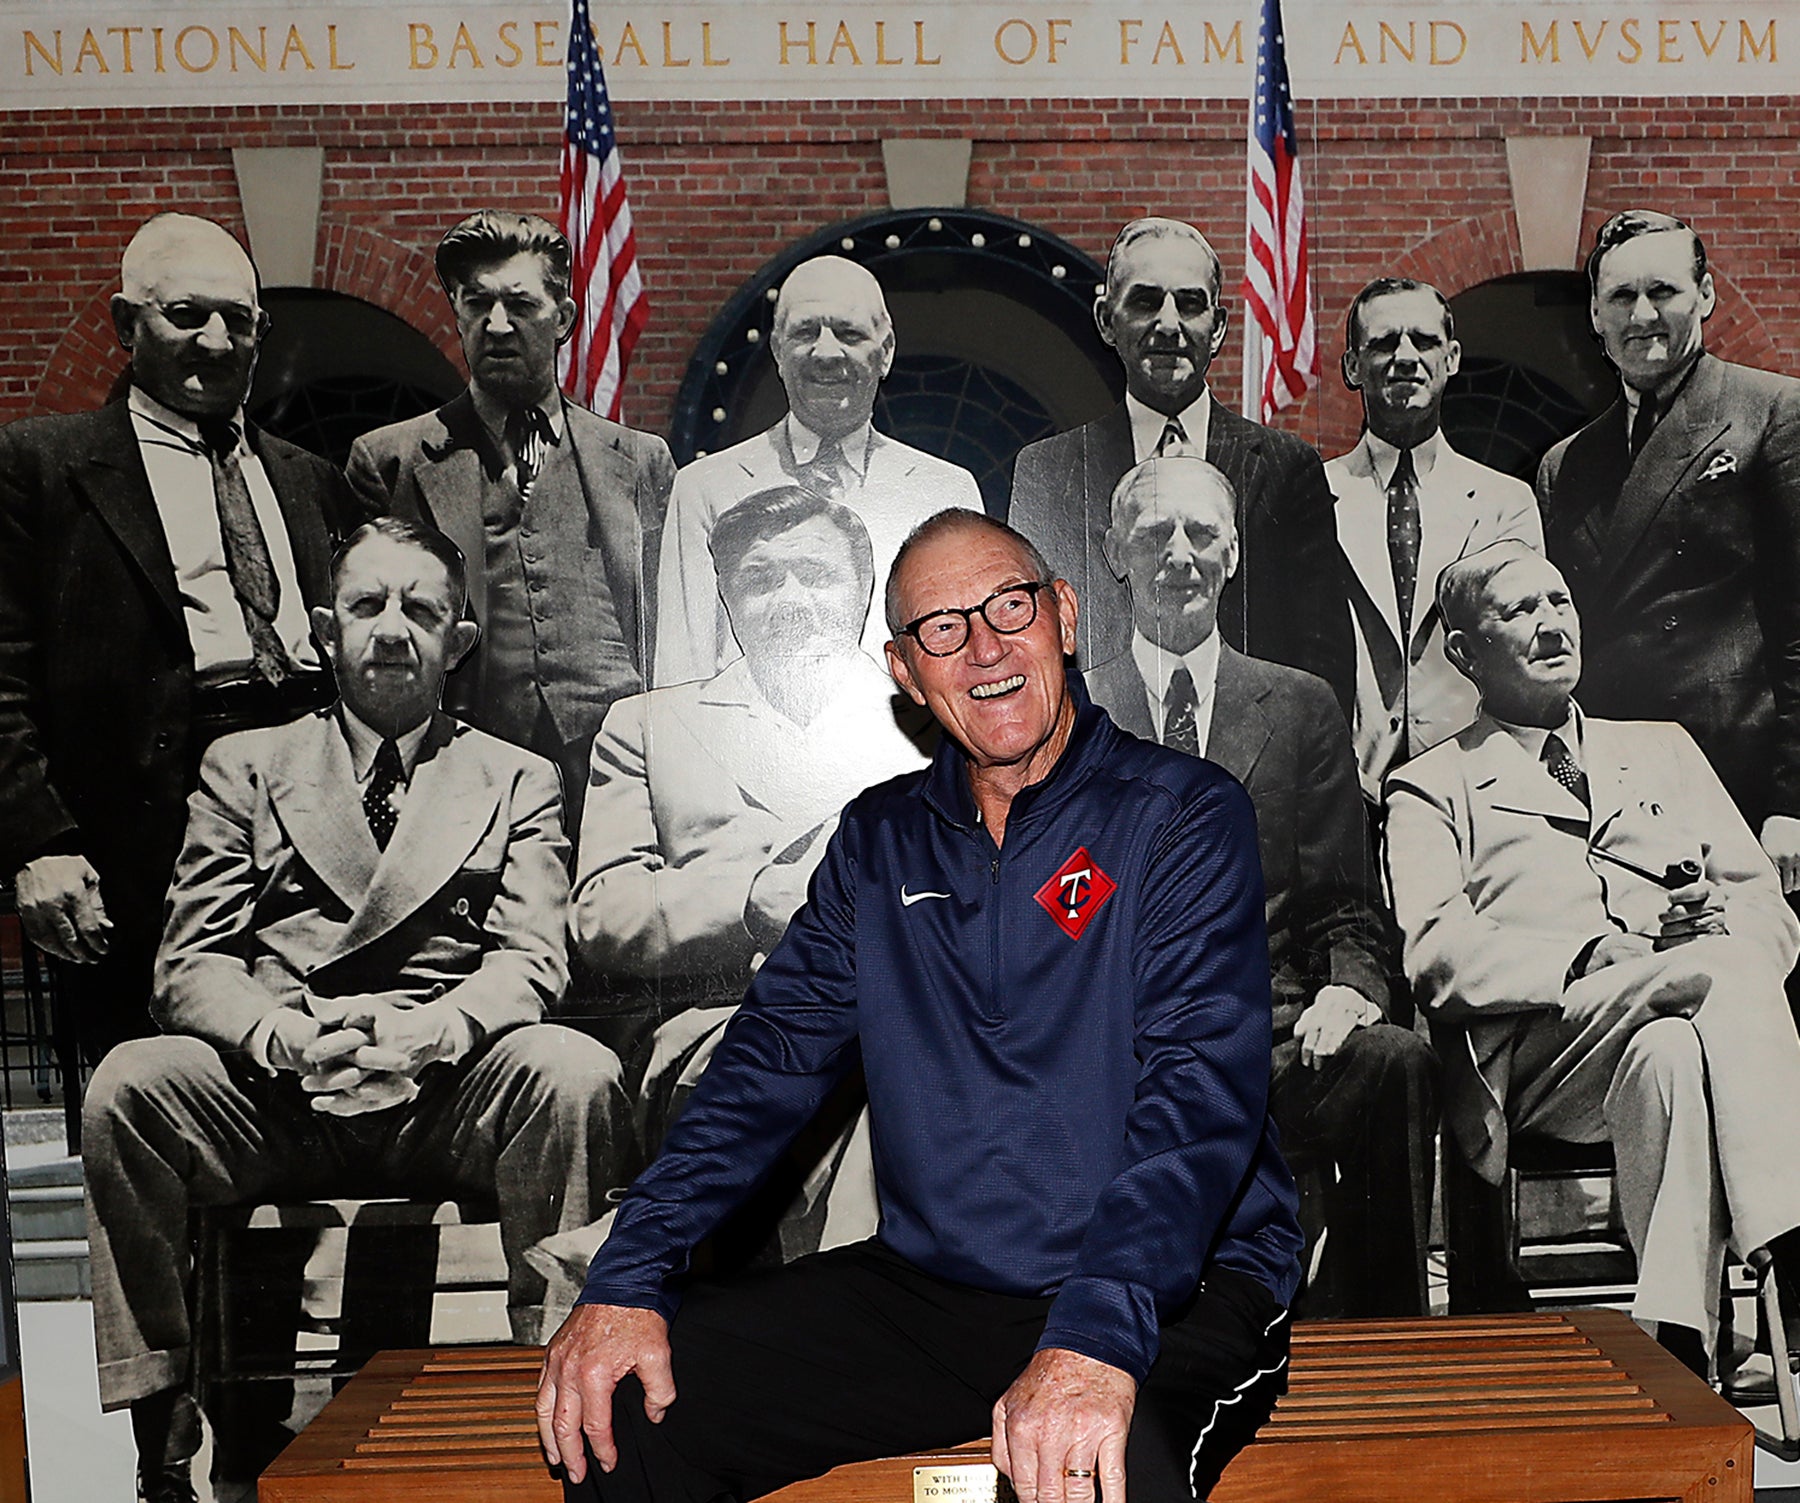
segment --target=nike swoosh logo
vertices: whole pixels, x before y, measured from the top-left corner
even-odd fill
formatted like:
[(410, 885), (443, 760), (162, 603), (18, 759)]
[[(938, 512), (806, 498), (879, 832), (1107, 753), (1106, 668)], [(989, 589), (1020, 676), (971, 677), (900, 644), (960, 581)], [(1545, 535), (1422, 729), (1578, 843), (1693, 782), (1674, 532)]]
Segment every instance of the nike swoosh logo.
[(903, 883), (900, 895), (903, 906), (909, 907), (920, 901), (928, 899), (950, 899), (953, 895), (947, 892), (923, 891), (912, 893), (908, 893)]

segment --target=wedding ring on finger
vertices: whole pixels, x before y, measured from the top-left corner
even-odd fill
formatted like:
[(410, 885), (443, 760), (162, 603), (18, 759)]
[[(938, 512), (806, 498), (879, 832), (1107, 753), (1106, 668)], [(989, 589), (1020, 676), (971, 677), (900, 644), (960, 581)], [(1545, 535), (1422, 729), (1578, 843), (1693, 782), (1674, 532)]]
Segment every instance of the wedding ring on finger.
[(1062, 1469), (1065, 1478), (1082, 1479), (1092, 1479), (1095, 1475), (1095, 1471), (1090, 1468), (1076, 1468), (1066, 1467)]

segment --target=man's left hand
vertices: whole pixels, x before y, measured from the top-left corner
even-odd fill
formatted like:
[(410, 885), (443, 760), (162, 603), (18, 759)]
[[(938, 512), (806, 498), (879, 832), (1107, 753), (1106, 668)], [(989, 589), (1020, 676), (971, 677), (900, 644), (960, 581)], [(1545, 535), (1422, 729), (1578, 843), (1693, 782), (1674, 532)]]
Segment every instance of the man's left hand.
[(1317, 1070), (1340, 1049), (1351, 1033), (1371, 1020), (1374, 1009), (1364, 996), (1349, 986), (1335, 984), (1322, 987), (1296, 1021), (1294, 1029), (1295, 1038), (1301, 1044), (1301, 1064)]
[(1800, 888), (1800, 817), (1776, 814), (1766, 817), (1759, 837), (1763, 848), (1777, 868), (1784, 893), (1791, 893)]
[(1138, 1385), (1121, 1369), (1066, 1349), (1041, 1349), (993, 1408), (992, 1455), (995, 1466), (1009, 1478), (1021, 1503), (1092, 1503), (1097, 1483), (1107, 1503), (1126, 1503), (1125, 1454)]
[(473, 1027), (459, 1008), (439, 1002), (400, 1006), (384, 994), (363, 994), (330, 999), (312, 998), (308, 1007), (326, 1026), (325, 1040), (332, 1038), (332, 1028), (361, 1032), (369, 1041), (350, 1055), (351, 1062), (368, 1071), (416, 1077), (426, 1066), (440, 1060), (456, 1061), (474, 1045)]

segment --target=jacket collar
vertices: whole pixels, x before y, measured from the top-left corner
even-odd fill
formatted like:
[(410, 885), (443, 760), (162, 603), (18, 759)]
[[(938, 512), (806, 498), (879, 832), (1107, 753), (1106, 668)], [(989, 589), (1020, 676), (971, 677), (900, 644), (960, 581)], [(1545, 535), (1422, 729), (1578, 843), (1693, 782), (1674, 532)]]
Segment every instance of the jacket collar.
[[(1069, 671), (1066, 679), (1069, 693), (1076, 705), (1076, 720), (1064, 752), (1045, 777), (1021, 790), (1015, 797), (1007, 821), (1009, 830), (1040, 808), (1055, 809), (1083, 784), (1120, 734), (1106, 713), (1093, 703), (1079, 674)], [(959, 743), (948, 733), (941, 735), (921, 791), (925, 802), (950, 823), (968, 831), (980, 827), (968, 773), (968, 756)]]

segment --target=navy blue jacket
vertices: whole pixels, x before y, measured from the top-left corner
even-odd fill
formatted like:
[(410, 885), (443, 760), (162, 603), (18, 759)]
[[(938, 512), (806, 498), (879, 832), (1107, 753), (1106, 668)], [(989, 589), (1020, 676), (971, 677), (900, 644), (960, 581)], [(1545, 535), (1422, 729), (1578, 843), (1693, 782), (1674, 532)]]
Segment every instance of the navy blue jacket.
[(591, 1269), (582, 1300), (674, 1311), (671, 1281), (692, 1248), (758, 1181), (860, 1051), (869, 1091), (882, 1242), (930, 1274), (1009, 1295), (1056, 1295), (1040, 1345), (1074, 1349), (1143, 1379), (1158, 1350), (1159, 1328), (1215, 1265), (1253, 1275), (1286, 1304), (1298, 1281), (1296, 1194), (1267, 1115), (1271, 1027), (1269, 968), (1254, 820), (1247, 794), (1220, 768), (1124, 734), (1071, 683), (1081, 709), (1069, 747), (1047, 778), (1016, 796), (999, 850), (977, 819), (962, 750), (946, 736), (931, 767), (868, 790), (848, 806), (802, 908), (761, 970), (656, 1162), (637, 1180)]

